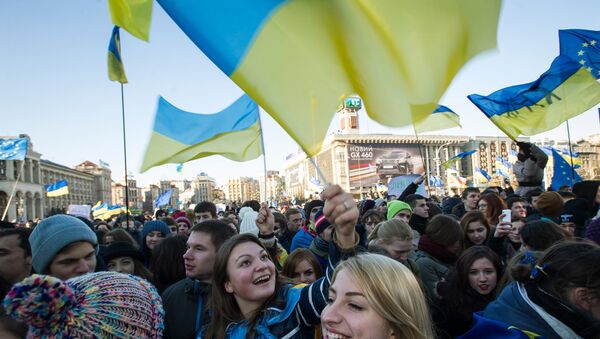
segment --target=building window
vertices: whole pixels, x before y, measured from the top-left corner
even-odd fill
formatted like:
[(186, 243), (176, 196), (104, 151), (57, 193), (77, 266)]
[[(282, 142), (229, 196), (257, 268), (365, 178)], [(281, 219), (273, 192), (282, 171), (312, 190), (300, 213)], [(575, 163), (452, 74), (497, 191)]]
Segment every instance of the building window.
[(5, 180), (6, 180), (6, 161), (2, 160), (1, 162), (0, 160), (0, 179)]

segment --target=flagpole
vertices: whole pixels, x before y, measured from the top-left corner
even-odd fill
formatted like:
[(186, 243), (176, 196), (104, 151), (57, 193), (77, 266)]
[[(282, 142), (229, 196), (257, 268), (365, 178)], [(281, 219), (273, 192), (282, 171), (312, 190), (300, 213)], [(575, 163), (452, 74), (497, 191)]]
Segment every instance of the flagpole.
[(123, 83), (120, 83), (121, 91), (122, 120), (123, 140), (124, 160), (125, 182), (125, 191), (126, 219), (127, 227), (129, 227), (130, 213), (129, 209), (128, 188), (128, 175), (127, 162), (126, 139), (125, 114), (124, 101), (124, 90)]
[(259, 124), (260, 132), (261, 145), (263, 153), (263, 161), (264, 183), (264, 201), (268, 203), (267, 192), (267, 182), (268, 178), (267, 173), (266, 156), (264, 138), (264, 132), (262, 124), (262, 118), (261, 120), (260, 110), (258, 110), (258, 120)]
[(24, 167), (25, 159), (25, 157), (22, 161), (17, 177), (13, 186), (13, 188), (8, 200), (7, 205), (0, 220), (4, 220), (5, 217), (10, 206), (10, 204), (14, 195), (20, 177)]
[(571, 182), (571, 186), (575, 184), (575, 173), (573, 161), (573, 156), (572, 145), (571, 141), (570, 132), (569, 122), (570, 121), (566, 120), (566, 124), (568, 137), (569, 151), (571, 170), (571, 176), (572, 180)]
[[(423, 170), (425, 173), (426, 169), (426, 168), (423, 155), (421, 148), (421, 144), (419, 139), (418, 134), (416, 130), (414, 130), (416, 139), (418, 146), (419, 151), (422, 162)], [(426, 172), (426, 184), (429, 195), (431, 195), (431, 189), (429, 181), (430, 181), (430, 176), (429, 172)]]

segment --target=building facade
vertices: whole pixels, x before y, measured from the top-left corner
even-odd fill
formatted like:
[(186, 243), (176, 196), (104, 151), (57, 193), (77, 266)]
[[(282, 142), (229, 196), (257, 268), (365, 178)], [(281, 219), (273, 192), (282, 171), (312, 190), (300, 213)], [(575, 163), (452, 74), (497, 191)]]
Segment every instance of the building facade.
[(260, 194), (259, 183), (256, 179), (249, 177), (237, 177), (239, 178), (229, 179), (227, 185), (227, 199), (231, 202), (235, 202), (242, 203), (249, 200), (256, 200), (260, 201)]
[[(265, 199), (265, 193), (268, 201), (274, 201), (281, 200), (283, 189), (283, 182), (281, 176), (279, 175), (279, 171), (271, 171), (267, 171), (267, 180), (265, 186), (265, 179), (264, 175), (260, 176), (259, 177), (260, 202)], [(264, 190), (266, 185), (266, 191)]]
[[(45, 216), (43, 183), (41, 177), (41, 167), (40, 162), (41, 154), (34, 151), (31, 139), (29, 139), (27, 155), (23, 161), (4, 160), (0, 160), (0, 218), (5, 215), (4, 220), (13, 221), (31, 220)], [(2, 138), (7, 139), (16, 138), (8, 136)], [(22, 134), (17, 137), (29, 137)]]
[(76, 166), (75, 165), (75, 169), (82, 172), (94, 175), (93, 199), (94, 203), (100, 201), (101, 201), (110, 205), (112, 204), (112, 185), (111, 170), (107, 167), (96, 164), (90, 161), (84, 161), (84, 162)]
[(202, 172), (194, 178), (192, 184), (194, 195), (191, 203), (197, 204), (204, 201), (212, 202), (215, 200), (214, 191), (217, 186), (215, 180), (207, 174)]
[(67, 180), (69, 193), (65, 195), (54, 197), (45, 197), (44, 202), (44, 207), (46, 215), (53, 213), (66, 213), (69, 205), (92, 205), (98, 201), (94, 199), (95, 178), (93, 174), (83, 172), (46, 160), (41, 159), (40, 164), (42, 183), (44, 185), (50, 185), (62, 180)]
[[(112, 198), (113, 204), (117, 205), (126, 206), (126, 198), (128, 198), (129, 204), (128, 204), (130, 209), (143, 209), (143, 202), (141, 199), (142, 192), (141, 188), (137, 188), (137, 182), (132, 176), (128, 176), (127, 183), (127, 187), (124, 181), (119, 183), (115, 182), (111, 183), (112, 194)], [(128, 196), (127, 197), (125, 192), (126, 186), (128, 190), (127, 192)]]
[(574, 152), (578, 152), (582, 164), (579, 173), (585, 180), (600, 180), (600, 134), (596, 134), (578, 141), (574, 146)]

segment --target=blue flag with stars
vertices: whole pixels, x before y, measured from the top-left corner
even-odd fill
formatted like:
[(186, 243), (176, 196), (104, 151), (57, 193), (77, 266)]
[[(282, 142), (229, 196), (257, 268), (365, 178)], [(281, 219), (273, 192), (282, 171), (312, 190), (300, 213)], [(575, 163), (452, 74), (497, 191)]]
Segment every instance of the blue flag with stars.
[[(556, 191), (559, 187), (564, 186), (570, 186), (572, 187), (574, 183), (579, 182), (583, 179), (578, 175), (576, 171), (572, 170), (571, 165), (554, 149), (552, 149), (553, 161), (554, 162), (553, 171), (554, 171), (551, 184), (552, 189)], [(572, 176), (574, 173), (574, 182)]]
[(577, 62), (591, 73), (596, 79), (600, 79), (600, 31), (585, 30), (577, 29), (569, 29), (567, 30), (559, 30), (560, 54), (568, 57)]
[(24, 160), (26, 156), (27, 152), (28, 140), (27, 138), (16, 138), (12, 139), (0, 139), (0, 160)]

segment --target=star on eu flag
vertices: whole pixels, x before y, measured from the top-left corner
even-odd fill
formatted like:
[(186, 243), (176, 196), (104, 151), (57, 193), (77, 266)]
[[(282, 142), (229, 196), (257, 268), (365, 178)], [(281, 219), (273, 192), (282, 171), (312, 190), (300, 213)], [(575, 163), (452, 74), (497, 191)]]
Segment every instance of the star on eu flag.
[(585, 43), (582, 43), (583, 48), (584, 47), (588, 47), (589, 46), (587, 42), (583, 42)]
[(579, 50), (578, 52), (578, 56), (583, 56), (584, 52), (583, 50)]
[(591, 46), (595, 46), (595, 45), (597, 41), (595, 40), (591, 40), (590, 44)]

